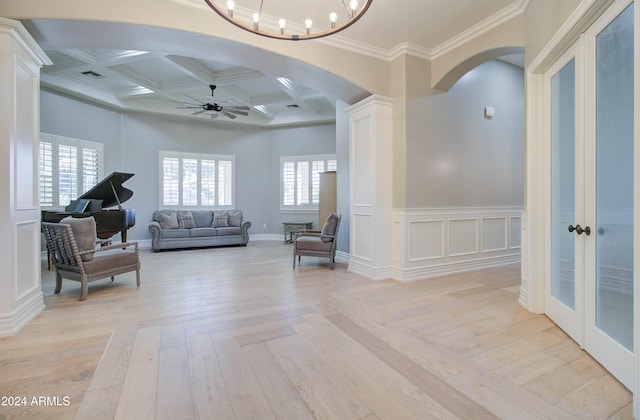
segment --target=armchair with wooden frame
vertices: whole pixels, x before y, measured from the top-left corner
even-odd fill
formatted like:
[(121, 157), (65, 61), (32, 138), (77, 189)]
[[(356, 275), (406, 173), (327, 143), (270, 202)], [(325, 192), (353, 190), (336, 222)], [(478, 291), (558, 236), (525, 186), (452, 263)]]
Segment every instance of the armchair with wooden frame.
[[(51, 255), (51, 259), (56, 271), (56, 279), (55, 294), (59, 294), (62, 288), (62, 277), (82, 283), (79, 301), (85, 300), (88, 293), (88, 282), (109, 277), (114, 281), (114, 276), (132, 271), (136, 271), (136, 284), (140, 287), (140, 270), (138, 242), (131, 242), (95, 247), (95, 221), (93, 221), (93, 240), (90, 230), (92, 226), (82, 227), (86, 235), (75, 235), (71, 225), (63, 222), (59, 223), (42, 222), (42, 228), (48, 249)], [(86, 222), (90, 222), (93, 217), (74, 220)], [(78, 246), (78, 242), (84, 245), (82, 249)]]
[(323, 226), (321, 231), (303, 231), (296, 234), (293, 244), (293, 267), (295, 270), (297, 256), (299, 263), (301, 255), (309, 256), (330, 258), (330, 268), (334, 270), (338, 230), (341, 222), (341, 217), (332, 212), (327, 218)]

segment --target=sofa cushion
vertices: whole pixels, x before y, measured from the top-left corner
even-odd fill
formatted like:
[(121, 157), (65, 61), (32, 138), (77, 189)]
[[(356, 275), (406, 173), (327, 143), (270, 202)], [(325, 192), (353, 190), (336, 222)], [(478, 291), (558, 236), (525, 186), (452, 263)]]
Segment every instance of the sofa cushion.
[(190, 233), (190, 237), (206, 237), (217, 236), (217, 230), (216, 228), (206, 227), (197, 227), (199, 228), (194, 228), (190, 230), (189, 235)]
[(180, 229), (188, 229), (195, 228), (196, 224), (193, 216), (191, 211), (179, 211), (175, 214), (177, 215), (178, 225)]
[(211, 227), (212, 223), (213, 215), (213, 211), (209, 210), (194, 210), (191, 211), (197, 228)]
[[(70, 216), (67, 216), (60, 221), (60, 223), (70, 225), (77, 245), (79, 250), (84, 251), (95, 249), (95, 245), (97, 237), (96, 234), (96, 224), (93, 216), (80, 218), (74, 218)], [(86, 262), (91, 261), (95, 255), (92, 252), (81, 256), (82, 260)]]
[(228, 223), (230, 227), (240, 227), (243, 219), (243, 215), (241, 210), (232, 210), (228, 211)]
[(214, 211), (212, 225), (211, 223), (211, 227), (217, 228), (220, 227), (228, 227), (229, 225), (228, 221), (229, 217), (228, 216), (228, 212), (225, 210), (221, 211)]
[(189, 238), (189, 230), (187, 229), (169, 229), (165, 230), (162, 230), (162, 238), (164, 239), (171, 238), (169, 239), (184, 238)]
[(179, 225), (176, 212), (166, 213), (159, 213), (159, 221), (160, 225), (163, 230), (174, 229), (178, 229)]
[(239, 227), (219, 227), (221, 228), (216, 228), (217, 232), (217, 236), (240, 235), (242, 234), (242, 229)]
[(338, 221), (338, 217), (335, 213), (331, 213), (327, 218), (322, 228), (321, 237), (322, 241), (326, 242), (330, 242), (334, 239), (326, 236), (334, 236), (336, 231)]

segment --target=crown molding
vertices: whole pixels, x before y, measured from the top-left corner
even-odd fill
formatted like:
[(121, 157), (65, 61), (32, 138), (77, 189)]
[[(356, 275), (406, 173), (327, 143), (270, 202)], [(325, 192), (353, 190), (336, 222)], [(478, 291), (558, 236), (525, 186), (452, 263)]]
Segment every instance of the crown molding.
[[(388, 50), (362, 42), (353, 40), (341, 35), (335, 35), (314, 40), (314, 41), (355, 53), (386, 61), (392, 61), (403, 55), (409, 55), (428, 60), (432, 60), (450, 51), (491, 30), (505, 22), (523, 13), (531, 0), (517, 0), (517, 1), (484, 20), (453, 37), (432, 49), (414, 43), (401, 43)], [(170, 0), (173, 2), (206, 9), (204, 2), (197, 0)], [(267, 15), (265, 21), (261, 24), (275, 26), (275, 19)], [(236, 7), (236, 13), (245, 14), (246, 20), (251, 18), (249, 11)]]
[(435, 59), (467, 43), (473, 39), (491, 30), (523, 13), (528, 5), (530, 0), (518, 0), (518, 1), (503, 9), (486, 19), (472, 26), (448, 40), (433, 49), (433, 54), (432, 58)]
[(388, 51), (386, 60), (390, 61), (394, 60), (400, 56), (405, 55), (409, 55), (413, 56), (427, 60), (431, 60), (433, 56), (432, 50), (422, 46), (416, 44), (410, 43), (402, 43), (397, 45)]
[(0, 33), (7, 34), (11, 36), (16, 42), (20, 44), (31, 57), (39, 66), (46, 65), (52, 65), (53, 63), (26, 29), (21, 22), (0, 17)]

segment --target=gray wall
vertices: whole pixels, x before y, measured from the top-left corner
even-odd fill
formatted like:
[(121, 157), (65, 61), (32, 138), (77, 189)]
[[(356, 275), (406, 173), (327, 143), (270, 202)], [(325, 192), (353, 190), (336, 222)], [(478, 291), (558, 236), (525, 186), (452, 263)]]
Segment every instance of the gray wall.
[[(514, 206), (523, 205), (524, 184), (524, 78), (523, 69), (494, 59), (475, 68), (458, 81), (447, 93), (410, 100), (407, 105), (407, 139), (406, 156), (407, 184), (407, 208)], [(483, 110), (487, 105), (496, 109), (496, 116), (491, 120), (484, 118)]]
[[(121, 113), (43, 90), (41, 100), (41, 131), (104, 143), (105, 159), (105, 175), (115, 170), (132, 172), (136, 174), (126, 185), (135, 192), (133, 198), (125, 206), (136, 209), (137, 223), (130, 233), (131, 239), (146, 239), (150, 237), (147, 229), (153, 210), (159, 207), (159, 150), (230, 154), (236, 155), (236, 204), (254, 224), (249, 233), (281, 234), (283, 221), (313, 221), (317, 226), (318, 213), (281, 213), (279, 204), (280, 184), (280, 156), (287, 156), (337, 153), (338, 163), (338, 212), (344, 215), (338, 249), (348, 253), (349, 209), (349, 158), (348, 119), (344, 112), (345, 104), (338, 103), (336, 124), (276, 129), (236, 128), (195, 120), (162, 117), (151, 115)], [(498, 61), (491, 61), (473, 70), (465, 76), (446, 94), (410, 99), (407, 109), (406, 140), (407, 208), (510, 206), (523, 205), (524, 92), (523, 69)], [(483, 112), (485, 105), (497, 109), (493, 120), (484, 119)]]
[(123, 207), (136, 209), (136, 226), (129, 231), (129, 239), (149, 239), (150, 235), (147, 228), (154, 210), (159, 208), (159, 150), (207, 153), (232, 154), (236, 159), (236, 176), (235, 207), (243, 210), (246, 219), (253, 222), (250, 234), (277, 234), (282, 232), (282, 221), (317, 220), (317, 213), (303, 214), (281, 214), (279, 205), (280, 189), (279, 165), (281, 156), (321, 154), (336, 154), (336, 133), (335, 124), (275, 129), (237, 128), (201, 121), (131, 113), (125, 114), (43, 90), (41, 94), (41, 131), (53, 134), (103, 143), (105, 156), (105, 176), (114, 170), (136, 173), (125, 185), (133, 191), (134, 195)]

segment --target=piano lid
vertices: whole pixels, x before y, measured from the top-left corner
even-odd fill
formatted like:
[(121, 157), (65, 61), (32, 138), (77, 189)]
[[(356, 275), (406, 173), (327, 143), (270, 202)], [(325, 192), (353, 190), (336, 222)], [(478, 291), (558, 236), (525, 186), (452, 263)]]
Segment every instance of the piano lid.
[(97, 199), (103, 202), (102, 207), (106, 209), (115, 206), (119, 206), (133, 196), (133, 192), (121, 185), (135, 174), (129, 173), (113, 172), (77, 199)]

